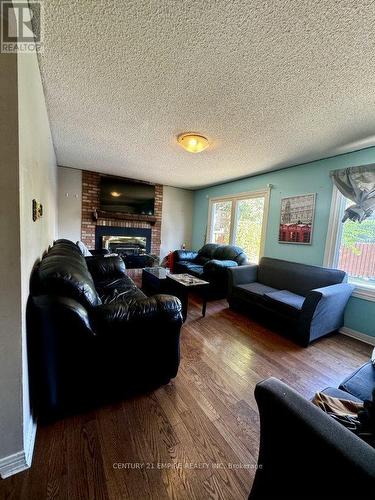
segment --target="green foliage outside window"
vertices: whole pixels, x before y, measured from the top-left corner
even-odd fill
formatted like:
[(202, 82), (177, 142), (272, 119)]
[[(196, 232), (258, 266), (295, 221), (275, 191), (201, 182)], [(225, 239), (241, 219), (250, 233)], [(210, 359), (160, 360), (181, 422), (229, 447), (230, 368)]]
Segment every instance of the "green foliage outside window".
[(343, 247), (349, 248), (354, 254), (359, 255), (360, 253), (360, 249), (356, 247), (356, 244), (361, 243), (375, 243), (375, 219), (371, 218), (366, 220), (361, 223), (349, 221), (347, 221), (344, 223), (341, 243)]

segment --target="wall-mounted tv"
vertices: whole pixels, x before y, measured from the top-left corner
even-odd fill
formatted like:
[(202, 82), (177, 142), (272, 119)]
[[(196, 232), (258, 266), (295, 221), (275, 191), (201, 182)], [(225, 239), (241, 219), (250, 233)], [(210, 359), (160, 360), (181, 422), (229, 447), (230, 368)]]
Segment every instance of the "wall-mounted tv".
[(148, 184), (130, 180), (112, 177), (101, 177), (100, 188), (100, 207), (102, 211), (119, 212), (133, 214), (154, 215), (155, 190), (155, 186)]

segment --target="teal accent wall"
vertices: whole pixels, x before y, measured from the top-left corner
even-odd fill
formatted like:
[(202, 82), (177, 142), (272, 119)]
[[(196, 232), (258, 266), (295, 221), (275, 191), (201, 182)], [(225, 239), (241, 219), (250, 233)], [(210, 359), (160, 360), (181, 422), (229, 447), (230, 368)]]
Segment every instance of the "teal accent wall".
[[(270, 203), (265, 245), (265, 256), (278, 258), (315, 265), (323, 265), (324, 254), (332, 194), (333, 185), (329, 174), (330, 170), (371, 163), (375, 163), (375, 147), (316, 161), (288, 168), (198, 190), (194, 194), (193, 233), (193, 247), (196, 251), (204, 244), (207, 226), (209, 198), (224, 195), (229, 195), (266, 188), (267, 184), (272, 184)], [(311, 245), (299, 245), (278, 243), (278, 235), (281, 198), (306, 193), (317, 193), (316, 200), (313, 239)], [(375, 302), (352, 297), (348, 305), (345, 320), (345, 326), (368, 335), (375, 336)]]

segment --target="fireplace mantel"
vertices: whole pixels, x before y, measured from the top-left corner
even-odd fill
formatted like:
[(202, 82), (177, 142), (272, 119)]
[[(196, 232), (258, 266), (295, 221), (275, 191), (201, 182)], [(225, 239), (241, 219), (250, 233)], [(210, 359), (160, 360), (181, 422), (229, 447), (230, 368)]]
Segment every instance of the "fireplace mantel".
[(137, 214), (129, 214), (118, 212), (113, 212), (98, 210), (93, 212), (93, 219), (95, 220), (106, 219), (104, 220), (113, 219), (119, 220), (134, 221), (147, 222), (153, 226), (157, 220), (156, 216)]

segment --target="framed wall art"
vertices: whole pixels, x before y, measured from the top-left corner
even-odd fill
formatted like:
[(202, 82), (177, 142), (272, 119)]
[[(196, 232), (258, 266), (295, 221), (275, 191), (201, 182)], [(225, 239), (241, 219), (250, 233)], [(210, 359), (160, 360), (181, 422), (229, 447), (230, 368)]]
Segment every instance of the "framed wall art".
[(282, 198), (281, 201), (280, 222), (279, 229), (279, 243), (303, 244), (308, 245), (312, 243), (313, 226), (315, 207), (316, 193), (309, 193), (311, 194), (306, 194)]

